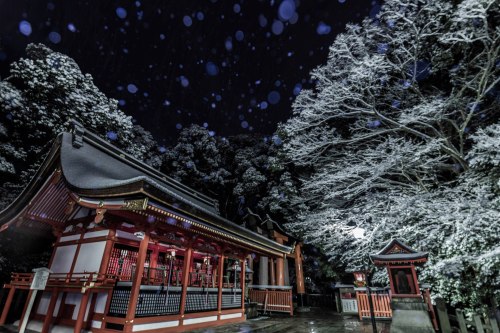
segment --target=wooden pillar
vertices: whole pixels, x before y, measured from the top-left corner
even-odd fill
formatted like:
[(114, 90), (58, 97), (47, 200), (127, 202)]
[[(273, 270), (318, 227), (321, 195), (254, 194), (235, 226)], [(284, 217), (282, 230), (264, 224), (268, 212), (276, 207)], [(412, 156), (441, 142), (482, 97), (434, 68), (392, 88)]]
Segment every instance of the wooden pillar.
[(393, 279), (392, 278), (391, 270), (388, 264), (386, 267), (389, 278), (391, 291), (393, 295), (397, 294), (396, 291)]
[(296, 281), (297, 293), (300, 294), (305, 294), (304, 275), (302, 263), (302, 261), (301, 244), (300, 243), (296, 245), (295, 250), (295, 261), (296, 277)]
[(12, 303), (16, 288), (12, 286), (11, 286), (9, 290), (9, 291), (5, 305), (0, 317), (0, 325), (4, 325), (7, 319), (8, 313), (10, 309)]
[(252, 273), (250, 274), (249, 275), (249, 284), (251, 285), (253, 284), (253, 267), (254, 267), (253, 263), (253, 259), (252, 255), (248, 255), (247, 258), (248, 267), (249, 267), (251, 271), (252, 269)]
[(290, 282), (289, 267), (289, 263), (287, 258), (285, 255), (284, 264), (284, 280), (285, 286), (290, 286)]
[(284, 258), (282, 257), (278, 257), (276, 260), (276, 280), (278, 286), (283, 286), (285, 285), (284, 266)]
[(136, 310), (140, 289), (142, 278), (144, 271), (144, 266), (150, 237), (148, 232), (146, 232), (143, 239), (141, 240), (138, 253), (135, 275), (134, 273), (133, 278), (131, 289), (131, 292), (127, 312), (125, 319), (124, 332), (132, 332), (133, 324), (135, 317)]
[(100, 275), (101, 274), (106, 274), (109, 264), (109, 262), (113, 248), (114, 243), (115, 231), (115, 230), (110, 229), (109, 232), (108, 237), (107, 237), (105, 246), (104, 253), (99, 270)]
[(262, 255), (259, 259), (259, 284), (262, 285), (268, 285), (269, 283), (269, 275), (268, 271), (269, 263), (268, 257)]
[(218, 268), (218, 313), (220, 316), (222, 309), (222, 294), (223, 284), (224, 264), (224, 257), (222, 253), (219, 257)]
[[(276, 282), (278, 286), (284, 286), (285, 284), (284, 267), (284, 259), (283, 254), (282, 256), (277, 258), (276, 261)], [(273, 236), (278, 243), (280, 244), (284, 244), (284, 242), (288, 241), (288, 237), (285, 236), (278, 232), (274, 231), (273, 232)]]
[(181, 318), (184, 318), (184, 316), (187, 294), (187, 289), (189, 281), (190, 270), (192, 255), (192, 251), (193, 251), (191, 247), (189, 247), (185, 250), (184, 261), (182, 276), (182, 292), (180, 302), (180, 312)]
[(153, 269), (155, 269), (157, 266), (159, 254), (159, 246), (157, 242), (154, 243), (156, 244), (154, 244), (150, 259), (149, 267)]
[(52, 292), (46, 315), (44, 319), (43, 326), (41, 332), (42, 333), (48, 333), (52, 322), (54, 317), (54, 311), (57, 300), (59, 293), (57, 288), (55, 288)]
[(246, 262), (243, 258), (243, 260), (240, 260), (240, 265), (241, 269), (240, 280), (241, 278), (240, 286), (242, 291), (241, 294), (241, 299), (242, 309), (244, 312), (245, 296), (246, 298), (245, 292), (245, 288), (246, 266)]
[(90, 293), (87, 289), (82, 296), (81, 302), (80, 300), (80, 305), (77, 318), (75, 323), (74, 332), (75, 333), (81, 333), (83, 326), (84, 319), (86, 312)]
[(420, 293), (420, 289), (416, 273), (415, 266), (413, 265), (411, 265), (411, 269), (413, 280), (414, 278), (415, 293), (418, 294)]

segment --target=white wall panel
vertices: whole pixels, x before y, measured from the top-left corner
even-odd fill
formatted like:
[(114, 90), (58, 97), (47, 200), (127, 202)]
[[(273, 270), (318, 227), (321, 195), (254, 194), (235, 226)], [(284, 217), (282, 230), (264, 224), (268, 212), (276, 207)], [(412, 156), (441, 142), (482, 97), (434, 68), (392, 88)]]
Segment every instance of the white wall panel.
[(60, 246), (56, 248), (55, 253), (50, 269), (55, 273), (69, 273), (73, 260), (76, 251), (77, 245), (69, 245), (67, 246)]
[(100, 242), (88, 243), (81, 244), (76, 263), (73, 272), (77, 272), (77, 273), (86, 271), (89, 272), (98, 272), (100, 267), (101, 262), (104, 254), (104, 249), (106, 244), (105, 240)]

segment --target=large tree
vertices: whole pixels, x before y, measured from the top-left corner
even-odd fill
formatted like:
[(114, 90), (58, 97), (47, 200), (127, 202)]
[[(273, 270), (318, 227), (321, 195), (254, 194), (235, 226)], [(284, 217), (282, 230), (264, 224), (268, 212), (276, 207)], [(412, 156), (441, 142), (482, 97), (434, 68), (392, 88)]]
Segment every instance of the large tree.
[(41, 44), (29, 44), (26, 50), (27, 57), (18, 60), (11, 65), (9, 76), (0, 82), (0, 187), (4, 190), (12, 183), (22, 185), (27, 182), (38, 166), (41, 158), (48, 149), (52, 140), (61, 132), (70, 129), (70, 120), (74, 119), (80, 122), (87, 128), (96, 132), (140, 160), (144, 160), (157, 167), (159, 163), (157, 144), (149, 133), (139, 126), (133, 124), (132, 119), (117, 108), (117, 101), (107, 97), (95, 86), (90, 74), (83, 74), (74, 60), (63, 54), (56, 52)]
[[(495, 150), (500, 139), (498, 123), (499, 117), (500, 29), (497, 24), (500, 19), (499, 2), (492, 0), (467, 0), (451, 2), (442, 0), (387, 0), (376, 18), (365, 19), (361, 25), (348, 25), (345, 33), (338, 36), (331, 47), (328, 62), (311, 73), (316, 85), (315, 90), (303, 90), (294, 103), (292, 118), (279, 128), (284, 140), (283, 151), (289, 162), (308, 172), (302, 172), (300, 192), (294, 197), (295, 205), (305, 204), (296, 221), (289, 224), (290, 229), (302, 233), (309, 242), (320, 245), (336, 267), (354, 269), (365, 268), (368, 264), (368, 254), (380, 249), (391, 237), (400, 237), (418, 249), (430, 251), (430, 260), (423, 272), (423, 278), (432, 283), (434, 296), (442, 296), (455, 305), (476, 307), (490, 297), (500, 298), (500, 212), (498, 204), (498, 154)], [(375, 277), (381, 282), (383, 272)]]
[[(32, 44), (27, 47), (27, 56), (11, 64), (9, 76), (0, 81), (0, 210), (6, 207), (20, 192), (34, 174), (58, 133), (71, 130), (70, 119), (77, 120), (85, 126), (136, 157), (154, 166), (158, 166), (160, 162), (158, 147), (151, 134), (139, 126), (133, 124), (132, 119), (117, 108), (117, 101), (106, 97), (94, 84), (90, 74), (83, 74), (74, 60), (67, 56), (53, 51), (42, 44)], [(19, 235), (8, 230), (0, 234), (0, 283), (9, 277), (10, 270), (25, 271), (33, 268), (32, 261), (42, 266), (49, 257), (43, 250), (43, 242), (33, 242), (29, 235)], [(12, 243), (17, 241), (27, 245), (22, 247), (11, 247)], [(44, 243), (50, 246), (50, 240)]]
[(250, 208), (264, 216), (267, 213), (272, 213), (279, 221), (283, 218), (285, 195), (289, 191), (294, 190), (289, 175), (276, 157), (276, 148), (281, 142), (259, 135), (239, 135), (227, 138), (223, 138), (215, 135), (206, 128), (197, 125), (193, 125), (182, 130), (176, 144), (165, 152), (163, 159), (162, 170), (170, 176), (206, 194), (218, 199), (221, 215), (238, 222), (246, 212), (245, 208)]

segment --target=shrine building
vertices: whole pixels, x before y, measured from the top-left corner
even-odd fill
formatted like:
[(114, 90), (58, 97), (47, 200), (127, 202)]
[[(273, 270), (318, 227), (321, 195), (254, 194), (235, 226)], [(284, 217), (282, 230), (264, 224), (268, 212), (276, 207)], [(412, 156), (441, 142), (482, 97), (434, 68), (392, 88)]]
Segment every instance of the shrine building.
[[(45, 333), (57, 331), (128, 332), (181, 332), (245, 320), (245, 306), (252, 300), (260, 309), (293, 313), (292, 293), (288, 264), (293, 259), (297, 294), (305, 294), (300, 243), (292, 240), (274, 221), (268, 219), (259, 225), (240, 226), (220, 216), (216, 201), (172, 179), (128, 155), (75, 122), (73, 132), (59, 134), (39, 170), (18, 198), (0, 214), (0, 231), (8, 229), (39, 234), (54, 234), (56, 238), (48, 267), (50, 271), (44, 290), (37, 293), (32, 290), (33, 273), (13, 273), (10, 282), (4, 285), (5, 304), (0, 314), (0, 325), (7, 324), (12, 314), (12, 304), (18, 290), (29, 290), (28, 299), (35, 294), (32, 310), (26, 304), (20, 318), (14, 318), (18, 323), (26, 322), (29, 329)], [(253, 275), (254, 266), (259, 274), (258, 281)]]

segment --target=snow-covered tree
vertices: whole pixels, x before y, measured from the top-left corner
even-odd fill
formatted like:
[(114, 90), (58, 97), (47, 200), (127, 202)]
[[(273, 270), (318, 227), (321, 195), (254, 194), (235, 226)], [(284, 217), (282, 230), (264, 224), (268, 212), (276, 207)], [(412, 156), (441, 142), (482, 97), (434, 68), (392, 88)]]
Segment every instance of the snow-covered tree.
[[(53, 51), (41, 44), (27, 46), (27, 57), (12, 63), (9, 77), (0, 81), (0, 211), (13, 201), (34, 174), (51, 145), (52, 141), (60, 132), (70, 130), (70, 120), (74, 119), (80, 122), (87, 128), (106, 138), (114, 144), (153, 166), (159, 166), (160, 161), (158, 148), (150, 133), (139, 126), (133, 124), (132, 119), (117, 108), (117, 101), (106, 97), (94, 84), (90, 74), (83, 74), (74, 60), (62, 54)], [(11, 247), (12, 242), (32, 242), (27, 235), (12, 233), (8, 230), (0, 234), (0, 284), (7, 281), (11, 271), (28, 271), (35, 266), (46, 264), (50, 256), (43, 251), (43, 245), (36, 248), (26, 247)], [(50, 246), (51, 240), (37, 243)]]
[(495, 0), (467, 0), (455, 2), (440, 0), (387, 0), (376, 19), (365, 19), (361, 25), (348, 25), (345, 33), (338, 36), (331, 47), (328, 62), (311, 73), (316, 85), (315, 90), (303, 90), (294, 103), (292, 118), (280, 127), (284, 139), (283, 152), (291, 163), (307, 171), (301, 174), (301, 185), (293, 203), (303, 207), (297, 219), (289, 224), (291, 230), (302, 233), (309, 242), (320, 245), (338, 267), (354, 269), (368, 265), (368, 254), (380, 249), (392, 237), (402, 238), (412, 246), (431, 252), (430, 262), (423, 271), (424, 278), (433, 284), (434, 295), (443, 295), (453, 304), (476, 307), (490, 297), (500, 298), (500, 263), (498, 245), (500, 241), (500, 209), (498, 205), (498, 173), (494, 170), (498, 160), (499, 131), (500, 29), (497, 24), (500, 18), (500, 8)]
[(39, 165), (40, 159), (58, 133), (70, 129), (70, 120), (74, 119), (80, 122), (87, 128), (96, 132), (118, 146), (124, 149), (140, 160), (146, 160), (155, 166), (159, 164), (157, 145), (150, 134), (140, 127), (133, 124), (132, 119), (117, 108), (117, 101), (106, 97), (94, 84), (90, 74), (83, 74), (74, 60), (67, 56), (53, 51), (41, 44), (29, 44), (26, 51), (27, 57), (12, 63), (10, 70), (10, 75), (0, 82), (0, 184), (26, 182)]

